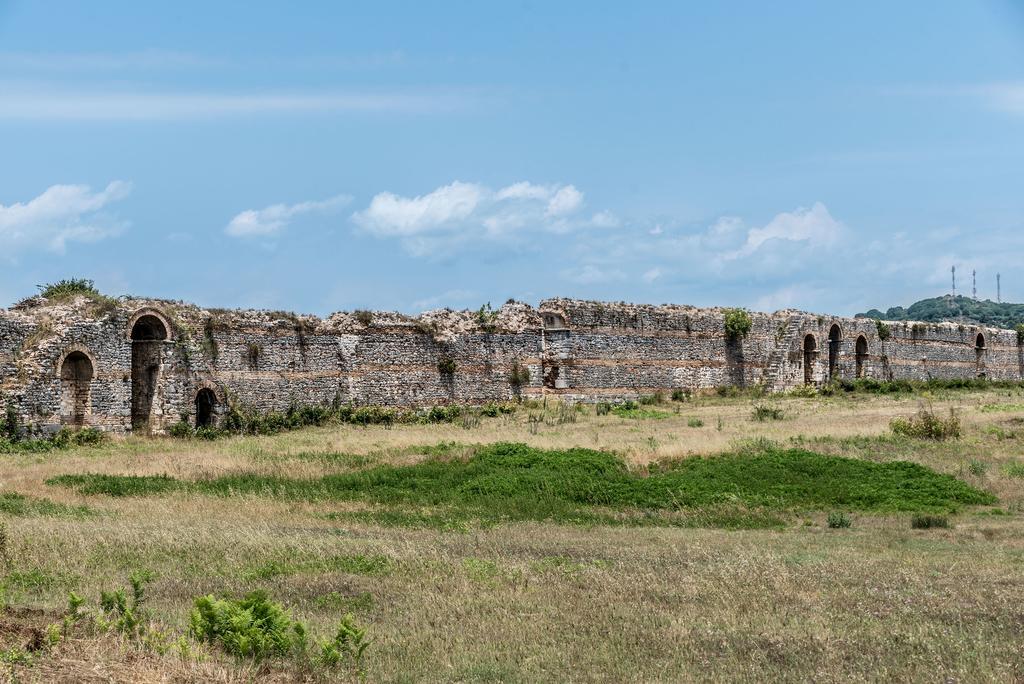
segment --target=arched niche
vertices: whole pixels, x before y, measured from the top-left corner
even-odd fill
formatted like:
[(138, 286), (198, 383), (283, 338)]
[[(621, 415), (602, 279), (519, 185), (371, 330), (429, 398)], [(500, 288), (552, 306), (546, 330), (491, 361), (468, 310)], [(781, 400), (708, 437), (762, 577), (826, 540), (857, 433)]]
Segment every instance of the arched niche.
[(128, 336), (131, 341), (131, 380), (132, 384), (131, 411), (132, 429), (136, 431), (148, 431), (152, 420), (154, 403), (158, 390), (164, 343), (171, 339), (171, 327), (164, 313), (152, 308), (145, 308), (136, 312), (128, 322)]
[(61, 405), (61, 421), (79, 427), (84, 426), (91, 409), (91, 383), (95, 376), (95, 364), (88, 352), (82, 349), (72, 349), (64, 354), (58, 365), (58, 370), (62, 388)]
[(808, 334), (804, 337), (803, 346), (803, 354), (804, 380), (805, 384), (813, 384), (814, 380), (814, 364), (818, 351), (818, 346), (816, 337), (812, 334)]
[(855, 347), (856, 369), (856, 377), (861, 378), (865, 377), (865, 371), (868, 354), (868, 344), (865, 335), (859, 335), (856, 341)]
[(828, 359), (829, 379), (833, 378), (837, 375), (839, 355), (842, 339), (842, 330), (838, 324), (833, 324), (830, 329), (828, 337)]
[(194, 402), (195, 414), (195, 428), (214, 427), (216, 423), (216, 410), (218, 402), (216, 393), (210, 387), (203, 387), (198, 390), (195, 396)]

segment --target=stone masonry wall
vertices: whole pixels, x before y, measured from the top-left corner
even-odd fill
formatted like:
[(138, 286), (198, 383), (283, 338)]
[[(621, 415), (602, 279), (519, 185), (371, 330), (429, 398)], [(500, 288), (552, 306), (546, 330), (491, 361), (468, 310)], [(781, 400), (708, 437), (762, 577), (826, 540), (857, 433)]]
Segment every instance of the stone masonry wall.
[[(73, 423), (83, 404), (69, 399), (69, 390), (85, 398), (85, 424), (117, 432), (132, 430), (134, 405), (136, 429), (159, 433), (185, 416), (195, 421), (197, 393), (206, 387), (216, 396), (215, 416), (232, 401), (262, 411), (285, 410), (293, 404), (425, 406), (449, 403), (477, 403), (551, 395), (574, 401), (622, 400), (657, 391), (708, 390), (725, 385), (750, 386), (761, 384), (771, 391), (827, 382), (830, 377), (1024, 379), (1024, 354), (1014, 331), (959, 324), (888, 323), (890, 336), (883, 340), (874, 321), (820, 316), (801, 312), (751, 313), (752, 329), (743, 340), (727, 340), (724, 330), (725, 309), (601, 303), (562, 299), (545, 300), (536, 308), (511, 302), (492, 314), (438, 310), (413, 318), (386, 312), (337, 313), (325, 319), (282, 312), (209, 310), (178, 302), (121, 298), (111, 310), (82, 297), (59, 304), (36, 297), (0, 314), (0, 402), (12, 404), (24, 423), (52, 428)], [(93, 377), (70, 389), (62, 374), (63, 360), (76, 351), (88, 357)], [(527, 369), (530, 380), (515, 388), (508, 379), (514, 365)], [(147, 322), (156, 339), (131, 339), (138, 321)]]

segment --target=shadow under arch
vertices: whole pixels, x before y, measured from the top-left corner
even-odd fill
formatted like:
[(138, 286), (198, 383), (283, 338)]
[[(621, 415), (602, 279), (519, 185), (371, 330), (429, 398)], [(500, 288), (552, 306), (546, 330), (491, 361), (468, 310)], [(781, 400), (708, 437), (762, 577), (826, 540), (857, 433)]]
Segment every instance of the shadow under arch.
[(62, 386), (61, 415), (62, 421), (80, 428), (86, 424), (86, 419), (90, 411), (90, 397), (91, 383), (95, 376), (95, 363), (87, 351), (83, 349), (72, 349), (65, 353), (59, 364), (59, 375)]
[(170, 326), (165, 316), (156, 309), (146, 308), (135, 313), (129, 321), (128, 336), (131, 341), (131, 381), (132, 385), (131, 404), (131, 422), (133, 431), (149, 431), (153, 412), (153, 406), (159, 383), (160, 370), (164, 343), (170, 339)]
[(803, 354), (804, 382), (807, 386), (814, 383), (814, 363), (818, 353), (817, 339), (814, 335), (809, 333), (804, 337), (802, 350)]

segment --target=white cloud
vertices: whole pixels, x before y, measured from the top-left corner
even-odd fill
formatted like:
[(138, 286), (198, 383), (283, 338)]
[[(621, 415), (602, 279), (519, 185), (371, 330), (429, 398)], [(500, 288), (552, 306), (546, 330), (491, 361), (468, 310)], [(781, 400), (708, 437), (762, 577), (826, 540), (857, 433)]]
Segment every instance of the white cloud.
[(571, 282), (584, 285), (591, 284), (596, 284), (624, 280), (626, 276), (622, 271), (616, 268), (602, 268), (593, 264), (586, 264), (580, 267), (565, 269), (561, 271), (562, 278)]
[(452, 289), (437, 295), (423, 298), (412, 302), (410, 309), (416, 311), (424, 311), (441, 307), (452, 307), (461, 305), (478, 296), (475, 291), (463, 289)]
[(351, 219), (361, 231), (380, 238), (398, 238), (407, 252), (419, 256), (449, 252), (457, 246), (484, 240), (495, 241), (505, 240), (532, 231), (563, 234), (586, 228), (606, 228), (618, 226), (618, 219), (608, 211), (595, 214), (589, 219), (580, 215), (584, 202), (584, 194), (572, 185), (542, 185), (523, 181), (495, 190), (480, 184), (455, 181), (424, 195), (405, 197), (388, 192), (377, 193), (366, 208), (353, 214)]
[(366, 210), (353, 214), (353, 220), (366, 231), (377, 236), (408, 236), (440, 230), (451, 230), (457, 228), (460, 222), (471, 216), (487, 193), (486, 189), (476, 184), (455, 181), (449, 185), (441, 187), (426, 195), (409, 198), (405, 198), (389, 192), (382, 192), (375, 196)]
[(614, 228), (618, 227), (622, 224), (617, 217), (607, 210), (595, 213), (590, 219), (590, 223), (593, 227), (600, 228)]
[[(746, 240), (740, 249), (727, 254), (722, 257), (728, 260), (751, 255), (767, 243), (776, 240), (795, 242), (803, 242), (813, 245), (831, 245), (838, 239), (843, 229), (842, 225), (831, 216), (823, 203), (817, 202), (809, 209), (801, 207), (792, 212), (784, 212), (777, 215), (768, 224), (761, 228), (754, 228), (748, 231)], [(712, 230), (718, 229), (721, 224), (720, 220)]]
[(86, 90), (55, 89), (48, 86), (26, 87), (19, 84), (0, 83), (4, 96), (0, 100), (0, 120), (133, 121), (194, 119), (261, 114), (302, 114), (360, 112), (434, 113), (450, 111), (464, 107), (469, 97), (454, 93), (355, 93), (333, 92), (301, 93), (247, 93), (225, 94), (198, 92), (135, 92), (105, 88)]
[(123, 181), (113, 181), (102, 191), (94, 192), (87, 185), (54, 185), (35, 198), (24, 203), (16, 203), (8, 206), (0, 205), (0, 241), (10, 254), (21, 249), (41, 246), (62, 253), (69, 241), (92, 242), (119, 233), (124, 227), (123, 223), (101, 213), (107, 206), (124, 198), (130, 193), (131, 184)]
[(642, 280), (647, 283), (650, 284), (662, 276), (663, 274), (661, 269), (657, 267), (650, 269), (643, 273)]
[(546, 213), (549, 216), (564, 216), (572, 213), (579, 209), (583, 203), (583, 194), (571, 185), (567, 185), (558, 189), (548, 202)]
[(225, 233), (233, 237), (263, 237), (275, 235), (288, 226), (293, 219), (304, 214), (317, 213), (326, 213), (338, 209), (351, 202), (351, 196), (339, 195), (322, 201), (309, 201), (291, 205), (277, 204), (258, 210), (245, 210), (233, 217), (225, 229)]

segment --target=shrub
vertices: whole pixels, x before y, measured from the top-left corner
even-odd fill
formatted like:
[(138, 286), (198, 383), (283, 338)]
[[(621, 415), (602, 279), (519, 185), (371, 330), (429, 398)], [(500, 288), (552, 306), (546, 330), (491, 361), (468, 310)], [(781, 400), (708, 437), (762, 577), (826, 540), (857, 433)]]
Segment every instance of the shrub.
[(20, 418), (13, 402), (9, 401), (6, 405), (4, 419), (0, 426), (0, 435), (13, 442), (18, 440), (21, 436)]
[(891, 330), (890, 326), (879, 319), (875, 320), (876, 329), (878, 336), (881, 341), (885, 341), (891, 338)]
[(951, 407), (948, 419), (939, 418), (931, 409), (922, 408), (917, 414), (908, 418), (898, 417), (893, 419), (890, 423), (890, 428), (894, 434), (923, 439), (930, 439), (940, 441), (948, 439), (958, 439), (961, 434), (961, 425), (959, 419)]
[(365, 327), (370, 327), (373, 321), (373, 316), (372, 312), (365, 310), (358, 310), (354, 312), (354, 317), (359, 323)]
[(690, 397), (689, 391), (682, 389), (676, 389), (672, 391), (671, 398), (673, 401), (682, 402), (688, 401)]
[(828, 514), (827, 519), (827, 526), (832, 529), (841, 529), (850, 528), (852, 525), (852, 519), (846, 513), (839, 511), (833, 511)]
[(704, 427), (704, 421), (699, 418), (694, 417), (688, 419), (687, 423), (688, 427), (695, 428)]
[(360, 679), (365, 676), (365, 669), (363, 664), (364, 654), (370, 642), (366, 637), (366, 629), (358, 625), (351, 614), (346, 614), (341, 620), (337, 631), (333, 639), (322, 644), (317, 660), (322, 666), (333, 667), (350, 660)]
[(514, 361), (509, 371), (508, 380), (513, 389), (518, 389), (524, 385), (529, 384), (530, 380), (529, 369), (521, 365), (518, 361)]
[(784, 417), (784, 411), (779, 407), (763, 404), (759, 404), (754, 406), (751, 418), (756, 421), (761, 422), (772, 420), (782, 420)]
[(172, 425), (168, 430), (169, 436), (176, 438), (189, 438), (193, 436), (194, 432), (192, 426), (184, 419)]
[(1017, 337), (1017, 342), (1018, 346), (1024, 345), (1024, 323), (1016, 325), (1015, 329)]
[(598, 402), (595, 407), (596, 411), (596, 415), (600, 416), (607, 415), (612, 412), (612, 404), (609, 402)]
[(748, 335), (752, 326), (752, 320), (748, 312), (739, 308), (733, 308), (724, 310), (724, 326), (727, 339), (734, 341), (744, 338)]
[(233, 656), (258, 660), (304, 650), (306, 642), (306, 629), (302, 623), (294, 620), (281, 605), (270, 600), (264, 591), (256, 591), (241, 599), (217, 599), (212, 595), (196, 598), (190, 618), (190, 632), (196, 639), (216, 645)]
[(63, 279), (55, 283), (37, 286), (40, 291), (41, 295), (47, 299), (57, 300), (66, 299), (78, 294), (96, 296), (100, 295), (99, 291), (95, 288), (94, 281), (88, 279), (73, 278), (69, 279)]
[(258, 343), (248, 343), (246, 350), (246, 359), (247, 365), (250, 370), (257, 370), (263, 351), (262, 345)]
[(456, 363), (454, 359), (450, 357), (442, 357), (438, 362), (438, 370), (441, 375), (446, 376), (450, 376), (454, 375), (456, 368)]
[(492, 332), (496, 329), (496, 325), (498, 316), (498, 312), (492, 309), (490, 302), (480, 307), (475, 313), (475, 318), (478, 325), (486, 332)]
[(787, 392), (788, 396), (803, 398), (813, 398), (819, 395), (818, 390), (812, 385), (805, 384), (794, 387)]
[(968, 464), (968, 469), (971, 474), (975, 476), (980, 476), (984, 475), (988, 468), (987, 464), (976, 459), (972, 459)]
[(947, 516), (930, 514), (918, 514), (911, 517), (911, 525), (912, 529), (948, 528), (951, 526)]
[(135, 571), (129, 577), (131, 590), (130, 598), (123, 588), (111, 592), (101, 591), (101, 598), (100, 603), (106, 619), (119, 631), (130, 636), (136, 636), (145, 618), (145, 613), (143, 607), (145, 600), (145, 587), (152, 579), (152, 574), (146, 571)]

